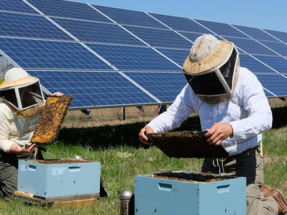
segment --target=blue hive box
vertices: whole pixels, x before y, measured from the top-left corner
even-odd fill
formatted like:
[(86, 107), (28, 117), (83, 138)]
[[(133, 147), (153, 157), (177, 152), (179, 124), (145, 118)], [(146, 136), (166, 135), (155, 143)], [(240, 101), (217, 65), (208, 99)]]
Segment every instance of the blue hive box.
[(38, 163), (37, 161), (29, 160), (19, 160), (18, 177), (18, 191), (24, 192), (35, 196), (44, 198), (57, 197), (70, 196), (92, 194), (96, 194), (100, 193), (100, 163), (91, 161), (85, 162), (80, 162), (74, 161), (69, 163), (63, 162), (58, 162)]
[[(135, 215), (214, 215), (246, 215), (246, 177), (230, 178), (230, 177), (223, 180), (210, 182), (192, 181), (154, 177), (156, 175), (139, 175), (135, 177)], [(173, 173), (188, 173), (195, 174), (191, 172), (170, 172)]]

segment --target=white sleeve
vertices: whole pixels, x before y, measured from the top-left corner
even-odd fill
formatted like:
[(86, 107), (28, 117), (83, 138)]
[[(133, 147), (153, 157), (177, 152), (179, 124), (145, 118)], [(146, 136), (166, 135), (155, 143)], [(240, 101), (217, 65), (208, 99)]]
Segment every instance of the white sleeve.
[(240, 92), (243, 105), (244, 109), (248, 112), (248, 116), (241, 120), (230, 122), (234, 132), (233, 136), (237, 143), (243, 142), (265, 131), (270, 129), (272, 126), (272, 114), (270, 106), (268, 100), (265, 95), (262, 85), (254, 74), (250, 74), (245, 77), (242, 81)]
[(187, 84), (182, 90), (170, 107), (163, 113), (158, 116), (150, 122), (147, 126), (151, 127), (154, 131), (155, 133), (160, 132), (166, 132), (174, 129), (180, 126), (184, 120), (185, 121), (189, 116), (189, 115), (195, 112), (192, 103), (194, 95), (189, 85)]
[(5, 152), (9, 152), (10, 147), (11, 147), (13, 143), (14, 145), (14, 141), (9, 140), (10, 129), (8, 121), (3, 119), (2, 114), (0, 114), (0, 150), (4, 151)]

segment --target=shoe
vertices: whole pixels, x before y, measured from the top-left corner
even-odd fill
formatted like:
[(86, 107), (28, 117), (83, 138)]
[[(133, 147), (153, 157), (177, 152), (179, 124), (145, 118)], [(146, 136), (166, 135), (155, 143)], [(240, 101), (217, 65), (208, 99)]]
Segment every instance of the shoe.
[(267, 196), (271, 189), (269, 186), (265, 185), (264, 184), (261, 188), (261, 191), (265, 198), (266, 196), (267, 198)]
[(285, 199), (282, 193), (279, 189), (273, 189), (275, 188), (271, 189), (269, 193), (268, 192), (267, 197), (272, 197), (276, 200), (278, 204), (279, 210), (278, 214), (283, 215), (287, 215), (287, 204)]

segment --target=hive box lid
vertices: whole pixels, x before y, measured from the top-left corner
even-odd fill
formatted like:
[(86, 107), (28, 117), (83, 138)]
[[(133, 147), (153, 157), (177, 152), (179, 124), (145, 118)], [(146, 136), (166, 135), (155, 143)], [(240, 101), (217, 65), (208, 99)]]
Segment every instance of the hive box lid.
[[(246, 214), (246, 177), (241, 177), (236, 178), (232, 177), (222, 178), (222, 180), (210, 180), (209, 182), (185, 180), (183, 178), (179, 179), (172, 178), (168, 180), (167, 175), (159, 177), (155, 177), (156, 174), (148, 174), (146, 175), (139, 175), (135, 177), (135, 214), (138, 215), (154, 214), (175, 215), (173, 214), (182, 215), (203, 215), (218, 214), (222, 215), (233, 214)], [(190, 173), (194, 174), (195, 172), (185, 172), (171, 172), (181, 174)]]
[(39, 163), (32, 160), (19, 160), (18, 177), (18, 191), (25, 192), (36, 196), (45, 198), (65, 196), (69, 196), (91, 194), (95, 194), (100, 193), (100, 162), (95, 162), (91, 161), (85, 162), (81, 162), (74, 160), (67, 163), (60, 159), (61, 160), (53, 160), (53, 162)]

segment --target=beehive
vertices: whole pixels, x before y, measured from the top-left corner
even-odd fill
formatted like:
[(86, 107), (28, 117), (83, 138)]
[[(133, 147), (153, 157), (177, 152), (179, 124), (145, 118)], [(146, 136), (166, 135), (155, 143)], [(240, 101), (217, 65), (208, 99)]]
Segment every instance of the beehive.
[(219, 177), (215, 175), (206, 174), (182, 171), (184, 172), (157, 173), (155, 174), (139, 175), (135, 177), (135, 214), (138, 215), (156, 214), (173, 215), (211, 215), (209, 214), (223, 215), (246, 214), (246, 179), (243, 177)]
[(92, 194), (100, 193), (100, 163), (87, 160), (65, 159), (54, 159), (52, 160), (19, 160), (18, 177), (18, 191), (24, 192), (39, 197), (45, 198), (70, 196)]

